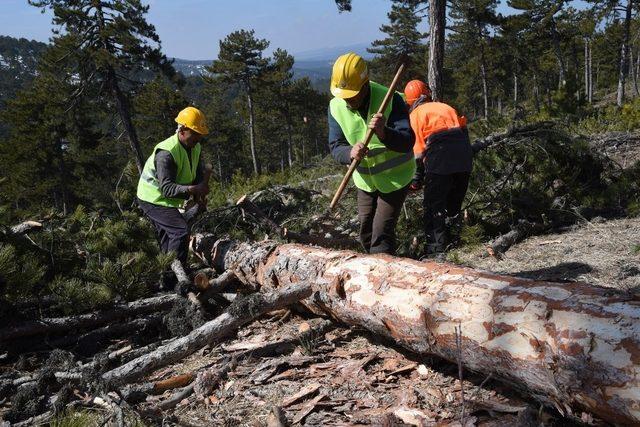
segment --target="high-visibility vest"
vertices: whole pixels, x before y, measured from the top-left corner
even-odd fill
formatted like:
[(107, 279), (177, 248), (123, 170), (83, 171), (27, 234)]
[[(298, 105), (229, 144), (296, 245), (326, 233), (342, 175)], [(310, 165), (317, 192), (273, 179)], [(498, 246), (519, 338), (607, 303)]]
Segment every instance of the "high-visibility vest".
[[(367, 156), (363, 158), (353, 175), (353, 179), (356, 187), (369, 192), (379, 191), (383, 193), (389, 193), (400, 189), (408, 185), (414, 174), (416, 167), (413, 152), (401, 153), (387, 149), (374, 133), (368, 146), (369, 150)], [(359, 142), (363, 142), (367, 131), (369, 122), (382, 103), (388, 89), (381, 85), (370, 81), (370, 93), (368, 113), (365, 121), (358, 111), (349, 109), (344, 99), (334, 98), (330, 101), (330, 113), (340, 126), (348, 143), (352, 146)], [(392, 108), (391, 101), (385, 110), (384, 115), (388, 118)]]
[(423, 156), (425, 152), (429, 137), (437, 133), (455, 128), (462, 128), (466, 127), (466, 118), (463, 116), (459, 116), (454, 108), (444, 103), (438, 102), (426, 102), (412, 109), (410, 116), (411, 125), (415, 135), (414, 154), (419, 158)]
[(201, 152), (201, 146), (199, 143), (191, 149), (191, 162), (189, 159), (187, 151), (179, 141), (177, 133), (173, 135), (155, 146), (151, 155), (146, 162), (139, 180), (137, 190), (137, 197), (141, 200), (157, 205), (169, 207), (180, 207), (184, 204), (185, 200), (180, 198), (168, 198), (163, 196), (160, 188), (155, 166), (155, 155), (158, 150), (167, 150), (172, 156), (174, 161), (177, 166), (176, 183), (182, 185), (191, 185), (195, 180)]

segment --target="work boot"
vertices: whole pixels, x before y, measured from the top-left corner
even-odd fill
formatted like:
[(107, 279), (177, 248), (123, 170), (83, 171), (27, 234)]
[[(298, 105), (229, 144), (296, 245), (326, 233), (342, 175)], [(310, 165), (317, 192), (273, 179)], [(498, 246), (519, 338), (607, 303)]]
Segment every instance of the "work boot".
[(453, 247), (458, 245), (460, 241), (460, 235), (463, 227), (462, 214), (457, 215), (452, 217), (447, 217), (445, 221), (447, 232), (448, 237), (449, 247)]
[(446, 233), (444, 229), (439, 231), (432, 231), (427, 234), (427, 242), (425, 246), (425, 253), (420, 260), (433, 259), (441, 261), (444, 260), (446, 248)]

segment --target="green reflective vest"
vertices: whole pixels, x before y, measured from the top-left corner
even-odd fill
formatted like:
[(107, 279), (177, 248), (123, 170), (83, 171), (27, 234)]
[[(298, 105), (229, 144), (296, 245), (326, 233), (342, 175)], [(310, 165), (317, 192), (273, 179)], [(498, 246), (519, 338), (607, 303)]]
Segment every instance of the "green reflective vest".
[(180, 207), (184, 204), (185, 200), (180, 198), (168, 198), (163, 196), (159, 186), (159, 182), (157, 177), (154, 160), (157, 150), (165, 150), (170, 152), (177, 166), (176, 183), (182, 185), (192, 185), (195, 179), (201, 152), (201, 146), (198, 142), (195, 147), (191, 149), (191, 161), (190, 161), (186, 150), (179, 141), (177, 133), (156, 145), (151, 155), (147, 160), (138, 183), (137, 192), (137, 197), (141, 200), (157, 205), (171, 207)]
[[(379, 191), (383, 193), (389, 193), (400, 189), (409, 184), (414, 175), (416, 166), (413, 152), (401, 153), (387, 149), (374, 133), (368, 146), (369, 150), (368, 154), (360, 163), (353, 175), (354, 184), (360, 189), (370, 192)], [(339, 98), (333, 98), (330, 102), (330, 113), (340, 126), (347, 141), (351, 145), (364, 141), (370, 119), (378, 110), (387, 92), (387, 88), (374, 82), (370, 82), (370, 94), (368, 114), (365, 121), (358, 111), (349, 109), (345, 101)], [(392, 108), (392, 102), (389, 103), (383, 114), (388, 118)]]

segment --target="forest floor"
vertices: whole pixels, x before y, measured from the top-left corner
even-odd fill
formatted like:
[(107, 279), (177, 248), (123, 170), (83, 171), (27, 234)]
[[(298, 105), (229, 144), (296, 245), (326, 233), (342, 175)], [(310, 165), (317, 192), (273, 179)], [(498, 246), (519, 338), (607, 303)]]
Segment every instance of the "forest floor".
[[(163, 420), (183, 425), (265, 425), (274, 406), (282, 408), (289, 422), (296, 420), (306, 425), (461, 425), (462, 405), (457, 365), (433, 358), (420, 358), (388, 342), (383, 342), (365, 331), (337, 326), (332, 330), (300, 345), (292, 353), (275, 357), (248, 358), (240, 362), (220, 389), (206, 401), (187, 400)], [(640, 292), (640, 217), (605, 221), (585, 221), (558, 233), (531, 237), (513, 246), (499, 259), (489, 256), (483, 246), (459, 254), (459, 262), (472, 267), (539, 280), (562, 281), (583, 281), (599, 285)], [(531, 405), (530, 401), (491, 379), (469, 372), (464, 372), (465, 407), (466, 425), (490, 426), (499, 425), (567, 425), (568, 421)], [(153, 380), (219, 361), (231, 350), (238, 350), (295, 334), (301, 324), (317, 322), (293, 314), (286, 322), (279, 321), (280, 312), (262, 320), (242, 330), (235, 339), (193, 355), (182, 364), (159, 371)], [(297, 400), (287, 404), (301, 389), (309, 391)], [(590, 424), (594, 422), (588, 414), (577, 416)]]

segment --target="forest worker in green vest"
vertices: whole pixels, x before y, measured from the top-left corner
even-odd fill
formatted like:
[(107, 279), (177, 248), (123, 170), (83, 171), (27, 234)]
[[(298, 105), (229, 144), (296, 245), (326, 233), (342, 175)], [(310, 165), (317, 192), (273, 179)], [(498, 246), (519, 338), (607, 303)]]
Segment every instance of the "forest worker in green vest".
[[(175, 120), (178, 124), (176, 133), (155, 146), (151, 155), (145, 163), (137, 188), (137, 197), (139, 206), (154, 225), (162, 253), (175, 252), (177, 258), (172, 265), (172, 270), (180, 269), (183, 274), (188, 252), (189, 229), (185, 219), (178, 210), (191, 195), (197, 200), (202, 200), (209, 191), (208, 183), (203, 180), (203, 166), (200, 141), (208, 132), (205, 118), (202, 112), (192, 106), (181, 110)], [(177, 289), (181, 293), (186, 293), (189, 284), (182, 282)]]
[[(357, 201), (361, 243), (367, 253), (383, 253), (394, 254), (396, 249), (395, 227), (416, 168), (413, 153), (414, 134), (411, 128), (407, 108), (400, 94), (396, 92), (383, 114), (377, 114), (388, 88), (369, 80), (367, 63), (355, 53), (347, 53), (336, 60), (333, 68), (330, 88), (334, 97), (330, 102), (328, 114), (329, 130), (329, 143), (331, 154), (339, 163), (347, 165), (355, 158), (361, 162), (352, 176), (357, 189)], [(366, 149), (363, 142), (368, 128), (375, 133)]]

